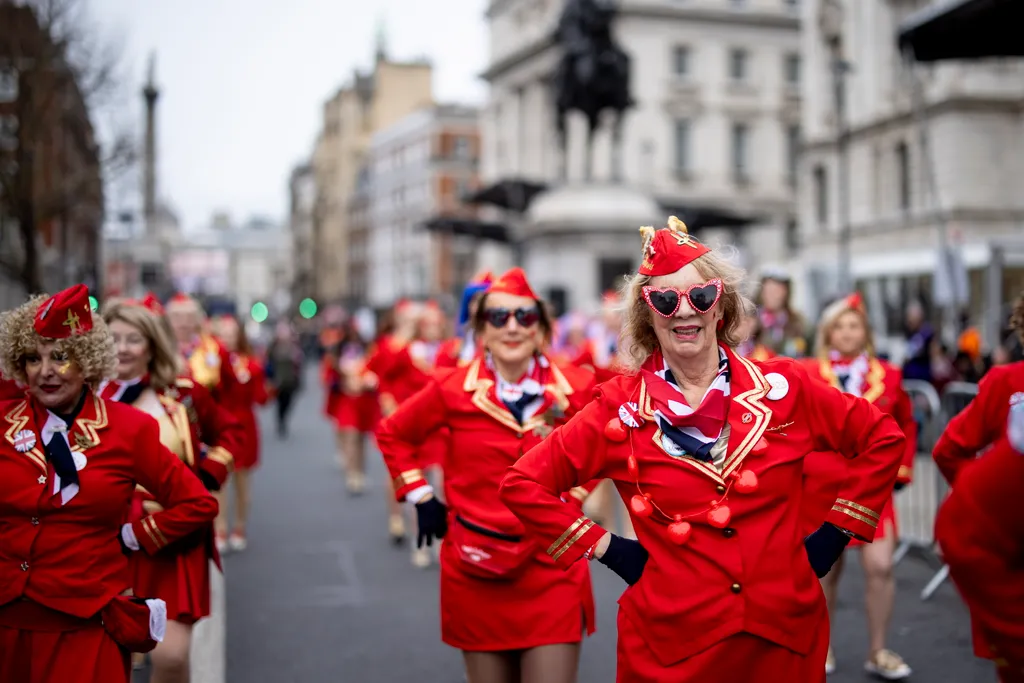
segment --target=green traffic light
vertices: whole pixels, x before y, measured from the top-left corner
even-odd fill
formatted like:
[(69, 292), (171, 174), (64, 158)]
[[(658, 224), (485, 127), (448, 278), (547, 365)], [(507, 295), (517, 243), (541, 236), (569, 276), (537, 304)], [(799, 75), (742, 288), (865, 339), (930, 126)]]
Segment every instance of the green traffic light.
[(264, 322), (269, 316), (269, 310), (266, 304), (262, 302), (256, 302), (251, 309), (251, 316), (255, 322), (260, 323)]
[(92, 312), (98, 311), (98, 301), (96, 297), (89, 295), (89, 304)]
[(310, 298), (304, 298), (299, 305), (299, 314), (305, 319), (312, 319), (317, 313), (318, 307), (315, 301)]

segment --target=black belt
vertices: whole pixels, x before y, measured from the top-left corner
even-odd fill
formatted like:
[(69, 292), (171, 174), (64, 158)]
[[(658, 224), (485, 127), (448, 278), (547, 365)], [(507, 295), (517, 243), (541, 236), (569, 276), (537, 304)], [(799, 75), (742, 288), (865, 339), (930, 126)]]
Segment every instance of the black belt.
[(509, 542), (515, 543), (522, 540), (522, 536), (517, 536), (505, 534), (480, 526), (466, 520), (460, 516), (456, 515), (455, 518), (457, 522), (467, 529), (485, 536)]

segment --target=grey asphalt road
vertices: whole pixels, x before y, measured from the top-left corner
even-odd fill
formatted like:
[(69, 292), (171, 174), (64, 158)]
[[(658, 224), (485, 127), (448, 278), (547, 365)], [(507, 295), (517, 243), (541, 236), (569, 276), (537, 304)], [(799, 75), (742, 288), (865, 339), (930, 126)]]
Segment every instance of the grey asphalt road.
[[(378, 456), (370, 460), (371, 490), (357, 499), (347, 496), (335, 461), (333, 434), (320, 413), (321, 395), (312, 381), (295, 408), (290, 436), (283, 441), (275, 435), (269, 409), (262, 417), (264, 443), (262, 466), (255, 476), (249, 550), (227, 557), (227, 683), (462, 683), (461, 655), (439, 641), (437, 567), (423, 571), (410, 565), (408, 548), (391, 546), (386, 536), (385, 472)], [(916, 670), (912, 680), (930, 683), (993, 683), (991, 667), (972, 658), (968, 618), (951, 585), (944, 585), (928, 603), (917, 596), (934, 571), (923, 560), (908, 558), (897, 567), (898, 593), (890, 644)], [(870, 680), (861, 669), (867, 645), (862, 606), (862, 581), (856, 561), (850, 562), (842, 586), (842, 602), (833, 639), (840, 667), (829, 683), (847, 683)], [(586, 683), (614, 682), (616, 601), (624, 584), (598, 564), (593, 565), (599, 632), (584, 643), (579, 680)]]

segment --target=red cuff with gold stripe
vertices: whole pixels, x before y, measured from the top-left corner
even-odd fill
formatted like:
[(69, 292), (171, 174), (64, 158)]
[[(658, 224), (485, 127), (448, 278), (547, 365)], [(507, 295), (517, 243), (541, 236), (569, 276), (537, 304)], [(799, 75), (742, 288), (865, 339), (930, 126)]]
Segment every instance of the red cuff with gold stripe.
[(547, 554), (558, 564), (564, 568), (569, 566), (582, 557), (588, 549), (592, 546), (607, 532), (601, 527), (585, 516), (579, 516), (546, 550)]
[(857, 538), (865, 542), (870, 542), (874, 539), (877, 526), (880, 519), (879, 513), (852, 501), (837, 499), (833, 507), (826, 517), (825, 521), (839, 528), (850, 532)]
[(404, 502), (406, 494), (420, 487), (429, 485), (429, 483), (425, 478), (422, 470), (418, 468), (407, 470), (398, 475), (393, 481), (396, 499), (399, 502)]
[(142, 519), (132, 523), (132, 529), (136, 538), (140, 545), (147, 553), (152, 554), (156, 553), (168, 545), (168, 540), (160, 529), (154, 517), (148, 516)]
[(233, 457), (227, 450), (222, 447), (217, 446), (209, 449), (199, 464), (199, 469), (208, 474), (221, 486), (225, 483), (233, 467)]

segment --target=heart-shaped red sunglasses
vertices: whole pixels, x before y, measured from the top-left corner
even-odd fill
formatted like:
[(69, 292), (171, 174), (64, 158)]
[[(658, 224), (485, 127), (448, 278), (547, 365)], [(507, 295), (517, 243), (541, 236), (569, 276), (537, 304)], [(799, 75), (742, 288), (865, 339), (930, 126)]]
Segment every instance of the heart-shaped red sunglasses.
[(652, 310), (664, 317), (669, 318), (676, 314), (684, 298), (688, 301), (691, 307), (699, 313), (706, 314), (716, 305), (722, 295), (723, 285), (721, 279), (715, 278), (704, 283), (692, 285), (683, 290), (672, 287), (663, 287), (643, 286), (642, 291), (645, 300)]

